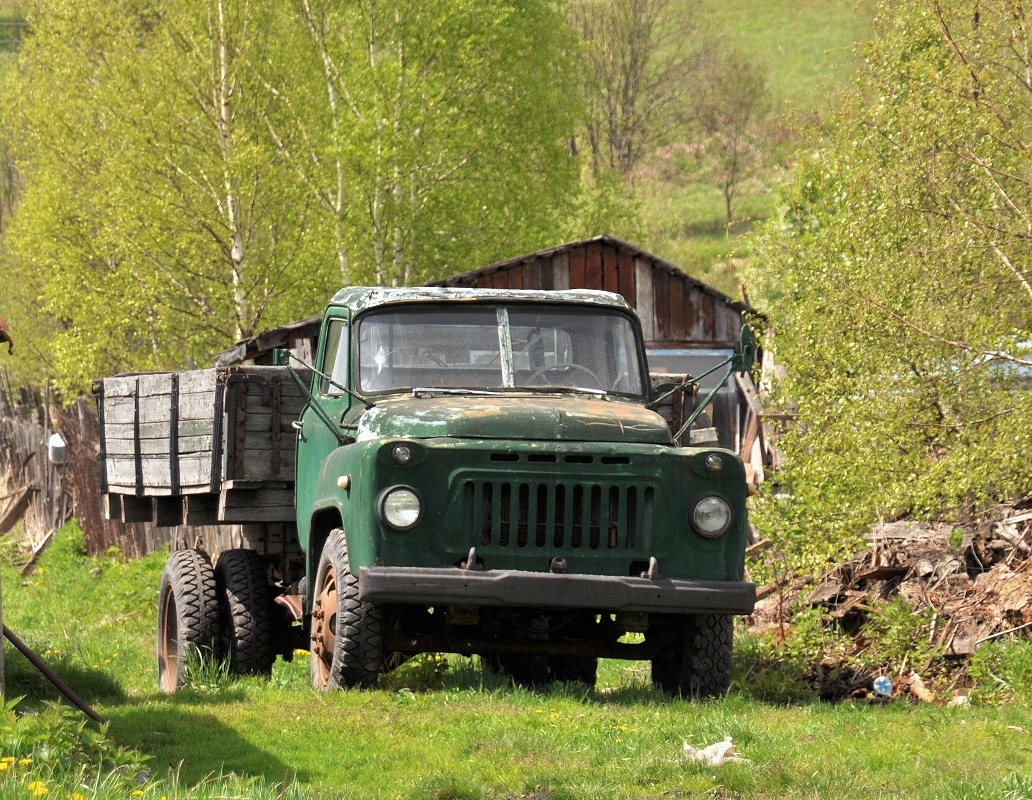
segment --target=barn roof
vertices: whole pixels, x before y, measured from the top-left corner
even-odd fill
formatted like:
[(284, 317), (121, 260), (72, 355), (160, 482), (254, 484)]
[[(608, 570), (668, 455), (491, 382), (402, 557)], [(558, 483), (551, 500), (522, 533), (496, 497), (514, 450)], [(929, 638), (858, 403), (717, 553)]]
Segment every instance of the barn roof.
[(464, 285), (474, 280), (530, 262), (547, 259), (591, 244), (608, 245), (635, 258), (639, 258), (649, 263), (653, 269), (665, 272), (693, 286), (700, 291), (712, 296), (739, 313), (763, 316), (749, 304), (734, 299), (729, 296), (689, 275), (672, 263), (616, 236), (606, 234), (583, 240), (569, 242), (495, 263), (478, 269), (454, 275), (428, 283), (429, 286), (445, 286)]

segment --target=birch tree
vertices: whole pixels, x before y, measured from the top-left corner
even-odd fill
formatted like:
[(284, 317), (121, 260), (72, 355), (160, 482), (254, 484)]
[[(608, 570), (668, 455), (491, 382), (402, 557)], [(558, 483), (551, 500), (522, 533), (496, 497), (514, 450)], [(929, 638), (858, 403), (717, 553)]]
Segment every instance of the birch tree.
[[(541, 244), (543, 238), (558, 229), (564, 201), (576, 188), (576, 163), (563, 148), (576, 108), (569, 97), (562, 22), (549, 3), (537, 0), (514, 7), (493, 0), (428, 3), (415, 0), (372, 0), (342, 5), (321, 0), (297, 0), (297, 21), (307, 38), (308, 67), (295, 61), (289, 73), (267, 74), (266, 85), (285, 110), (287, 129), (270, 123), (270, 132), (313, 199), (330, 219), (342, 281), (397, 285), (422, 281), (449, 268), (470, 268)], [(288, 128), (304, 132), (293, 149), (283, 141)], [(309, 87), (318, 83), (323, 90), (314, 96)]]
[(761, 506), (769, 529), (815, 558), (857, 541), (871, 521), (906, 516), (973, 521), (998, 499), (1032, 493), (1028, 453), (1032, 443), (1032, 358), (1032, 250), (1032, 180), (1027, 169), (1032, 150), (1032, 33), (1024, 4), (1007, 0), (950, 3), (928, 0), (912, 7), (886, 3), (879, 30), (852, 95), (831, 127), (832, 135), (808, 157), (788, 193), (785, 214), (762, 255), (768, 303), (778, 323), (777, 352), (791, 376), (783, 390), (798, 406), (800, 420), (785, 441), (784, 492)]
[(278, 18), (271, 4), (238, 0), (153, 5), (129, 0), (81, 5), (57, 0), (41, 8), (23, 48), (13, 116), (27, 189), (7, 239), (7, 270), (23, 276), (24, 314), (52, 320), (47, 355), (65, 387), (86, 387), (96, 375), (120, 369), (155, 369), (209, 362), (212, 352), (268, 326), (312, 313), (330, 290), (319, 252), (306, 238), (306, 205), (265, 133), (266, 96), (245, 67), (269, 46)]

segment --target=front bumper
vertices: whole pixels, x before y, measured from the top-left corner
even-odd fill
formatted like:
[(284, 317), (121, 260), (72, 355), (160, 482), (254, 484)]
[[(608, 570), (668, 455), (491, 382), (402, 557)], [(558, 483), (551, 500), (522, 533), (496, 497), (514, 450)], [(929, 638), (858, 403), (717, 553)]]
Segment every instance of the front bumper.
[(359, 570), (359, 599), (375, 604), (459, 605), (556, 609), (593, 609), (600, 612), (693, 613), (733, 615), (752, 613), (756, 599), (755, 585), (751, 582), (678, 579), (543, 573), (512, 570), (468, 571), (455, 568), (365, 567)]

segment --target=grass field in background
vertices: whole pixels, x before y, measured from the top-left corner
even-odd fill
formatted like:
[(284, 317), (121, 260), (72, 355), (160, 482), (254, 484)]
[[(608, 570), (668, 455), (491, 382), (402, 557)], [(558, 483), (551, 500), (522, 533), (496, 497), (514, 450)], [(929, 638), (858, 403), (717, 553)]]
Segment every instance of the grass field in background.
[[(735, 221), (727, 230), (719, 181), (700, 159), (683, 154), (692, 147), (664, 148), (646, 163), (637, 182), (645, 223), (643, 246), (735, 298), (740, 298), (741, 260), (748, 256), (748, 236), (773, 210), (774, 192), (804, 140), (806, 129), (834, 106), (858, 63), (863, 43), (870, 39), (874, 10), (870, 0), (701, 0), (699, 30), (705, 35), (724, 38), (766, 71), (775, 134), (763, 155), (764, 166), (743, 183), (734, 213)], [(686, 0), (685, 13), (695, 6), (693, 0)]]
[[(110, 721), (111, 742), (143, 753), (153, 776), (138, 789), (146, 799), (275, 796), (279, 785), (315, 798), (535, 798), (545, 800), (703, 796), (714, 798), (930, 798), (1031, 797), (1032, 751), (1028, 704), (981, 703), (967, 707), (763, 702), (750, 691), (750, 679), (739, 670), (729, 698), (700, 704), (667, 700), (649, 686), (647, 664), (605, 660), (596, 692), (565, 686), (539, 693), (517, 688), (482, 672), (476, 660), (454, 657), (416, 659), (386, 678), (381, 689), (324, 694), (310, 689), (306, 659), (276, 664), (271, 678), (231, 681), (214, 673), (174, 697), (157, 693), (154, 672), (156, 596), (163, 559), (160, 554), (125, 564), (118, 558), (88, 559), (81, 554), (81, 537), (73, 527), (64, 529), (28, 578), (10, 564), (2, 569), (5, 621)], [(59, 697), (9, 644), (6, 651), (9, 696), (21, 695), (29, 708)], [(728, 736), (750, 762), (710, 768), (681, 759), (683, 741), (702, 748)], [(191, 789), (227, 772), (236, 774), (234, 792)], [(168, 775), (179, 774), (179, 789), (171, 791)]]

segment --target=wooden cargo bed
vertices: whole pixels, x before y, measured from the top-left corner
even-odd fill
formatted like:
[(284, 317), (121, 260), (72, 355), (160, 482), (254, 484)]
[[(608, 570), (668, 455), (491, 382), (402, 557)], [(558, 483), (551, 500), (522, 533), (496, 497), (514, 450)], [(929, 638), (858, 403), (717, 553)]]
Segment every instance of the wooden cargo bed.
[(151, 521), (163, 525), (294, 521), (293, 491), (296, 435), (291, 423), (297, 420), (307, 400), (285, 366), (236, 366), (176, 373), (149, 373), (105, 378), (94, 385), (100, 421), (102, 485), (108, 517), (128, 522)]

